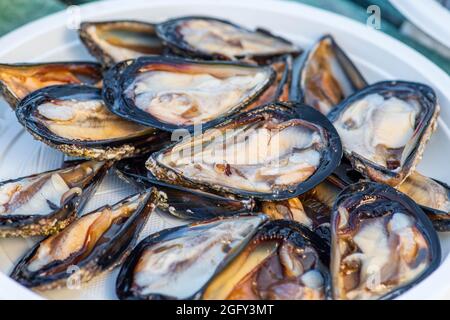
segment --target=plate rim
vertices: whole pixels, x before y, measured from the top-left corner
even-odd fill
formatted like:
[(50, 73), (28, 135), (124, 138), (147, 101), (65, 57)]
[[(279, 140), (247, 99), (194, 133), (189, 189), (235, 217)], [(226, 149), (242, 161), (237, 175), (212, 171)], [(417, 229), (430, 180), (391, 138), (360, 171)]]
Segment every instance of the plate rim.
[(444, 46), (450, 49), (450, 28), (446, 33), (444, 26), (438, 21), (450, 21), (450, 10), (447, 10), (435, 1), (425, 0), (406, 1), (404, 0), (389, 0), (392, 5), (413, 24), (432, 38)]
[[(333, 21), (335, 31), (347, 33), (356, 39), (364, 37), (364, 41), (370, 42), (378, 47), (390, 51), (389, 48), (396, 47), (396, 56), (406, 56), (414, 60), (418, 69), (427, 71), (421, 72), (423, 76), (429, 79), (433, 79), (433, 86), (441, 92), (450, 102), (450, 93), (445, 89), (450, 87), (450, 76), (419, 52), (386, 34), (366, 26), (362, 23), (326, 10), (301, 3), (276, 0), (217, 0), (213, 2), (206, 0), (154, 0), (150, 1), (140, 0), (130, 0), (126, 2), (119, 0), (105, 0), (79, 6), (84, 20), (106, 20), (109, 14), (117, 13), (120, 8), (126, 9), (143, 7), (148, 8), (159, 6), (193, 5), (192, 6), (204, 5), (221, 7), (225, 6), (239, 8), (266, 10), (279, 13), (299, 16), (314, 16), (315, 20), (321, 20), (328, 24)], [(0, 57), (9, 54), (25, 43), (39, 36), (60, 28), (65, 25), (65, 19), (68, 13), (64, 10), (29, 23), (5, 35), (0, 38)], [(439, 267), (426, 279), (403, 294), (397, 299), (429, 299), (445, 297), (445, 293), (450, 289), (450, 285), (442, 285), (442, 280), (449, 277), (446, 269), (450, 269), (450, 253), (441, 263)], [(5, 274), (0, 271), (0, 286), (8, 292), (9, 299), (38, 299), (42, 297), (16, 283)]]

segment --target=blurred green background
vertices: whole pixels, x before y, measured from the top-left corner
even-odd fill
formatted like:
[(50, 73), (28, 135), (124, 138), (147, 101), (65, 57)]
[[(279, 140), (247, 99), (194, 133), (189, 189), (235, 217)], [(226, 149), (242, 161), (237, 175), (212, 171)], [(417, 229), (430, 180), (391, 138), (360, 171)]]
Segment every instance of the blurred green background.
[[(450, 74), (450, 60), (437, 52), (431, 47), (426, 47), (413, 38), (406, 35), (400, 31), (400, 30), (406, 19), (386, 0), (292, 0), (297, 2), (301, 2), (337, 13), (341, 14), (364, 23), (366, 22), (368, 15), (366, 10), (369, 5), (378, 5), (381, 9), (381, 31), (387, 33), (419, 51), (433, 61), (448, 73)], [(94, 1), (96, 0), (0, 0), (0, 36), (28, 22), (44, 16), (64, 9), (70, 5), (76, 5)]]

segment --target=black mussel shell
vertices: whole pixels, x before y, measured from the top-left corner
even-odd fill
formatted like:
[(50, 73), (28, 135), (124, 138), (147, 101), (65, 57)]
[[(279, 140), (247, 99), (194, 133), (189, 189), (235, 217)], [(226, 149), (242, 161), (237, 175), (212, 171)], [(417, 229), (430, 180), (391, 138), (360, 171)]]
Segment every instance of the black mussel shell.
[(331, 295), (331, 278), (328, 270), (330, 249), (328, 244), (320, 237), (304, 226), (293, 221), (281, 220), (274, 220), (263, 225), (253, 239), (229, 265), (209, 283), (202, 298), (207, 300), (212, 299), (243, 300), (310, 300), (329, 299)]
[[(30, 250), (17, 264), (11, 274), (12, 278), (27, 287), (39, 290), (46, 290), (68, 286), (68, 277), (79, 276), (79, 284), (87, 282), (101, 272), (113, 269), (123, 261), (137, 241), (140, 232), (154, 208), (158, 198), (156, 190), (148, 190), (129, 197), (111, 206), (104, 206), (84, 215), (60, 233), (43, 240)], [(72, 241), (76, 244), (83, 232), (85, 237), (80, 247), (76, 247)], [(78, 267), (75, 275), (69, 271), (74, 267)], [(69, 253), (61, 252), (65, 249), (74, 250)], [(44, 254), (51, 255), (49, 259), (54, 259), (48, 261)], [(84, 229), (83, 223), (88, 224)]]
[[(68, 155), (101, 160), (119, 159), (125, 157), (137, 155), (158, 149), (169, 135), (153, 130), (122, 119), (111, 113), (104, 105), (100, 89), (81, 85), (65, 85), (63, 86), (53, 86), (41, 89), (32, 93), (22, 100), (16, 109), (16, 114), (19, 121), (35, 138)], [(77, 103), (98, 103), (98, 105), (85, 108), (93, 108), (88, 113), (80, 107), (80, 113), (84, 116), (78, 120), (76, 115), (77, 109), (72, 104)], [(44, 115), (39, 107), (50, 105), (49, 110)], [(58, 114), (53, 114), (59, 107), (62, 111)], [(70, 113), (66, 119), (65, 108)], [(110, 136), (117, 130), (117, 137)], [(94, 135), (92, 139), (89, 135), (90, 133)], [(52, 130), (50, 126), (54, 127), (56, 131)]]
[(428, 218), (416, 203), (402, 193), (387, 185), (371, 182), (361, 182), (349, 186), (341, 192), (334, 205), (332, 219), (332, 243), (331, 270), (333, 277), (333, 294), (335, 299), (393, 299), (424, 279), (438, 267), (441, 257), (440, 243), (437, 234)]
[(81, 40), (92, 55), (104, 66), (109, 67), (121, 61), (149, 55), (160, 55), (164, 53), (164, 47), (161, 41), (156, 34), (155, 25), (147, 22), (128, 20), (115, 20), (113, 21), (89, 22), (84, 22), (80, 25), (79, 34)]
[[(164, 230), (149, 236), (139, 243), (124, 263), (117, 278), (116, 289), (117, 296), (121, 299), (136, 300), (185, 299), (199, 299), (210, 280), (228, 264), (245, 246), (250, 241), (260, 225), (266, 221), (266, 217), (262, 215), (254, 216), (245, 215), (211, 220)], [(160, 266), (156, 268), (149, 268), (145, 265), (152, 262), (156, 263)], [(150, 285), (156, 283), (156, 289), (145, 288)], [(141, 283), (147, 281), (146, 277), (150, 277), (150, 283)], [(200, 268), (201, 273), (195, 269), (190, 268)], [(143, 276), (139, 276), (139, 272), (143, 272)]]
[(0, 64), (0, 89), (5, 99), (14, 110), (20, 101), (31, 92), (42, 88), (54, 85), (75, 84), (80, 84), (101, 87), (102, 81), (102, 73), (100, 64), (89, 62), (52, 62), (50, 63), (30, 63), (8, 64)]
[[(14, 237), (19, 236), (23, 237), (54, 234), (63, 229), (73, 221), (93, 194), (105, 175), (111, 164), (91, 161), (87, 161), (79, 164), (75, 164), (65, 168), (44, 172), (21, 178), (0, 182), (1, 203), (0, 208), (0, 237)], [(48, 215), (36, 210), (39, 203), (43, 209), (48, 210)], [(29, 201), (35, 201), (33, 205), (29, 205)], [(56, 195), (60, 199), (53, 199)]]
[[(436, 95), (433, 89), (423, 84), (401, 81), (383, 81), (369, 86), (359, 91), (343, 101), (329, 113), (328, 117), (340, 133), (345, 155), (350, 161), (355, 169), (371, 180), (395, 186), (401, 183), (415, 168), (422, 156), (426, 144), (436, 128), (439, 111)], [(354, 141), (350, 141), (342, 135), (358, 128), (365, 128), (364, 137), (359, 133), (355, 135), (355, 140), (366, 142), (365, 136), (382, 125), (373, 120), (378, 125), (371, 132), (367, 126), (367, 121), (372, 121), (372, 119), (355, 120), (350, 117), (344, 121), (342, 117), (350, 107), (370, 108), (372, 104), (376, 107), (385, 106), (388, 99), (397, 99), (395, 103), (401, 103), (410, 107), (409, 113), (415, 112), (416, 116), (414, 127), (410, 130), (412, 135), (403, 147), (386, 147), (383, 140), (373, 150), (374, 156), (382, 151), (384, 159), (385, 166), (370, 159), (365, 155), (352, 151), (355, 145)], [(397, 127), (389, 134), (389, 138), (399, 139), (399, 135), (407, 136), (401, 129), (407, 130), (403, 125), (389, 118), (392, 125)], [(384, 99), (382, 103), (376, 101), (363, 104), (364, 99)], [(402, 113), (398, 111), (398, 117), (407, 117), (406, 111)], [(401, 142), (395, 141), (391, 143), (395, 146)], [(378, 135), (382, 133), (387, 134), (384, 129)], [(379, 139), (386, 139), (381, 135)], [(385, 118), (377, 121), (386, 121)], [(382, 148), (380, 152), (377, 147)], [(375, 139), (375, 136), (370, 138)]]
[(367, 86), (367, 82), (357, 68), (331, 35), (325, 35), (320, 38), (311, 48), (298, 57), (294, 63), (292, 86), (290, 92), (290, 100), (299, 101), (313, 107), (326, 115), (338, 104), (343, 100), (355, 92)]
[[(236, 113), (250, 104), (266, 90), (275, 81), (275, 71), (269, 66), (256, 66), (238, 62), (218, 61), (198, 61), (182, 59), (174, 57), (144, 57), (133, 60), (125, 61), (114, 66), (105, 74), (103, 92), (104, 99), (110, 111), (125, 119), (147, 126), (167, 131), (173, 131), (179, 129), (185, 129), (190, 132), (194, 131), (196, 125), (201, 125), (200, 129), (204, 130), (223, 122), (226, 118)], [(245, 92), (240, 94), (237, 102), (232, 101), (231, 106), (226, 106), (226, 111), (220, 111), (216, 114), (207, 114), (202, 116), (202, 111), (200, 107), (200, 102), (190, 96), (189, 88), (177, 88), (164, 77), (173, 77), (178, 72), (183, 78), (194, 75), (207, 76), (216, 82), (234, 76), (244, 77), (243, 76), (251, 77), (253, 82), (249, 82)], [(154, 86), (147, 84), (145, 80), (158, 76), (158, 83), (168, 88), (156, 88), (154, 94), (150, 91)], [(146, 111), (137, 105), (141, 103), (155, 101), (150, 111)], [(186, 109), (174, 110), (174, 101), (180, 105), (190, 106)], [(235, 90), (241, 89), (245, 85), (241, 84), (240, 87), (233, 86)], [(216, 105), (211, 105), (211, 111)], [(184, 80), (183, 84), (190, 81)], [(143, 77), (147, 74), (147, 78)]]
[(135, 158), (120, 160), (114, 167), (119, 177), (139, 188), (155, 187), (160, 193), (160, 200), (157, 207), (165, 213), (184, 219), (201, 220), (212, 219), (218, 217), (223, 217), (232, 216), (247, 212), (252, 212), (255, 205), (253, 199), (236, 199), (222, 196), (194, 189), (185, 188), (175, 185), (165, 183), (154, 178), (148, 171), (145, 166), (145, 158)]
[[(166, 21), (157, 26), (157, 34), (172, 51), (179, 55), (183, 55), (188, 57), (209, 60), (230, 60), (248, 58), (260, 63), (265, 63), (273, 57), (285, 54), (298, 54), (301, 50), (289, 41), (278, 36), (273, 35), (268, 31), (260, 28), (253, 31), (225, 20), (215, 18), (200, 16), (187, 16)], [(261, 51), (253, 51), (245, 52), (244, 47), (238, 36), (238, 35), (250, 37), (255, 36), (266, 41), (273, 41), (271, 46), (266, 45), (266, 49)], [(202, 34), (199, 40), (199, 44), (190, 43), (184, 35), (182, 30), (192, 23), (200, 22), (207, 25), (200, 28)], [(213, 25), (218, 29), (223, 28), (230, 29), (228, 36), (236, 36), (236, 39), (222, 39), (219, 32), (212, 32), (211, 36), (214, 41), (208, 41), (205, 30), (213, 30)], [(216, 49), (208, 50), (205, 46), (215, 41), (222, 42)], [(226, 51), (228, 45), (232, 52)], [(275, 51), (277, 45), (281, 47)]]
[[(150, 172), (158, 179), (168, 183), (225, 195), (235, 195), (246, 198), (252, 197), (263, 200), (281, 200), (291, 198), (306, 192), (324, 180), (340, 162), (342, 152), (340, 140), (334, 128), (324, 115), (310, 107), (295, 103), (273, 103), (235, 116), (212, 129), (206, 130), (203, 134), (172, 145), (152, 154), (146, 164)], [(250, 125), (263, 128), (276, 129), (280, 132), (294, 124), (307, 135), (313, 134), (320, 138), (321, 143), (315, 143), (303, 149), (295, 149), (299, 152), (310, 151), (315, 154), (320, 154), (317, 166), (307, 178), (301, 172), (300, 176), (289, 174), (289, 179), (296, 178), (294, 182), (285, 183), (283, 179), (277, 180), (282, 182), (269, 184), (269, 178), (261, 180), (264, 185), (264, 189), (249, 189), (247, 185), (247, 177), (238, 168), (228, 161), (224, 164), (222, 160), (214, 164), (212, 173), (216, 173), (220, 176), (205, 182), (205, 177), (187, 176), (179, 169), (174, 167), (175, 163), (172, 158), (168, 164), (166, 157), (184, 155), (183, 148), (191, 148), (195, 145), (192, 157), (204, 151), (203, 147), (199, 148), (197, 144), (210, 143), (206, 146), (211, 145), (217, 137), (228, 139), (226, 131), (237, 132), (243, 132), (241, 128), (249, 128), (242, 138), (243, 143), (249, 144), (249, 134), (257, 136), (258, 131), (251, 129)], [(247, 148), (259, 148), (257, 144), (244, 146), (240, 148), (233, 146), (239, 137), (233, 137), (232, 144), (226, 148), (242, 151), (247, 160), (257, 154)], [(232, 176), (236, 170), (235, 176), (240, 185), (224, 182), (226, 178)], [(298, 136), (299, 132), (293, 133), (291, 137), (288, 131), (286, 139), (295, 137), (299, 139), (304, 137)], [(277, 173), (286, 174), (278, 170), (281, 166), (276, 164), (275, 178)], [(248, 177), (257, 177), (256, 173), (249, 172)], [(254, 182), (249, 181), (249, 186), (255, 186)], [(291, 155), (294, 149), (290, 149), (287, 154)], [(246, 166), (251, 170), (256, 166)], [(272, 123), (276, 123), (275, 127), (271, 127)], [(278, 150), (278, 158), (282, 151)], [(241, 131), (234, 131), (237, 127)], [(287, 144), (280, 143), (280, 147)], [(211, 160), (209, 156), (204, 159)], [(283, 142), (292, 143), (288, 140)], [(274, 140), (279, 142), (279, 138)]]

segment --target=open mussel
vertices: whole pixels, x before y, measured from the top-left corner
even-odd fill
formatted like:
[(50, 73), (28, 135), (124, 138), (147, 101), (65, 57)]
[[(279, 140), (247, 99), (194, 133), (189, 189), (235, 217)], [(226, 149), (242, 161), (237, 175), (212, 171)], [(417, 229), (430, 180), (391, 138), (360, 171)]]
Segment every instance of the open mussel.
[(450, 186), (440, 181), (422, 175), (416, 171), (413, 171), (403, 183), (396, 187), (397, 189), (410, 197), (418, 204), (419, 204), (430, 219), (437, 231), (450, 231)]
[(100, 160), (118, 159), (147, 152), (156, 148), (168, 135), (160, 134), (154, 129), (145, 127), (121, 118), (111, 113), (106, 107), (102, 99), (101, 90), (93, 87), (78, 85), (67, 85), (63, 86), (53, 86), (41, 89), (27, 96), (16, 108), (16, 114), (20, 122), (35, 138), (68, 155)]
[(81, 210), (103, 178), (110, 164), (100, 162), (88, 161), (62, 169), (55, 170), (7, 181), (0, 182), (0, 237), (48, 235), (55, 233), (64, 228), (77, 217), (77, 212)]
[[(59, 233), (46, 238), (34, 247), (17, 264), (11, 274), (12, 278), (27, 287), (39, 290), (45, 290), (66, 287), (69, 276), (77, 276), (80, 284), (88, 281), (101, 272), (113, 269), (123, 261), (137, 241), (139, 233), (153, 209), (158, 198), (156, 190), (149, 190), (129, 197), (112, 206), (107, 205), (84, 215)], [(78, 268), (75, 274), (68, 272), (76, 266)]]
[(330, 298), (330, 286), (331, 280), (328, 269), (329, 257), (329, 247), (321, 238), (307, 228), (291, 221), (282, 220), (270, 221), (263, 226), (246, 247), (229, 265), (210, 282), (204, 292), (202, 298), (208, 300), (214, 299), (241, 300), (323, 300)]
[(235, 116), (214, 128), (209, 129), (200, 135), (186, 138), (151, 155), (147, 162), (146, 166), (156, 178), (165, 182), (222, 194), (233, 194), (243, 197), (252, 197), (267, 200), (280, 200), (294, 197), (311, 189), (325, 179), (339, 163), (342, 152), (339, 138), (334, 128), (324, 116), (312, 108), (298, 104), (274, 103)]
[(361, 182), (345, 188), (339, 196), (333, 209), (332, 222), (332, 241), (331, 272), (333, 276), (333, 295), (335, 299), (390, 299), (396, 297), (422, 280), (437, 268), (440, 262), (441, 254), (439, 240), (435, 231), (424, 213), (411, 199), (389, 186), (371, 182)]
[(331, 35), (325, 35), (318, 40), (312, 47), (297, 58), (294, 64), (292, 87), (290, 92), (291, 100), (302, 102), (313, 107), (326, 115), (340, 102), (355, 92), (367, 86), (367, 83), (359, 71)]
[(265, 30), (259, 29), (253, 31), (224, 20), (215, 18), (190, 16), (169, 20), (156, 26), (158, 35), (171, 50), (177, 54), (195, 58), (214, 60), (219, 60), (252, 59), (260, 62), (264, 62), (268, 59), (285, 54), (295, 54), (299, 52), (299, 48), (294, 45), (290, 42)]
[(206, 62), (187, 60), (171, 57), (145, 57), (122, 63), (116, 66), (105, 75), (103, 94), (108, 107), (112, 112), (124, 118), (145, 125), (164, 130), (171, 131), (181, 128), (193, 131), (195, 125), (202, 125), (202, 129), (206, 129), (221, 122), (227, 117), (242, 109), (251, 103), (271, 85), (275, 78), (275, 71), (269, 66), (256, 66), (240, 63), (222, 61)]
[(421, 158), (426, 144), (436, 128), (439, 109), (433, 89), (423, 84), (399, 81), (386, 81), (374, 84), (363, 89), (342, 102), (328, 115), (338, 132), (342, 141), (344, 152), (354, 168), (373, 181), (386, 183), (392, 186), (400, 185), (414, 169)]
[(92, 62), (55, 62), (51, 63), (2, 64), (0, 64), (0, 88), (5, 99), (14, 110), (21, 99), (30, 93), (39, 89), (53, 85), (76, 84), (82, 84), (94, 86), (101, 86), (102, 80), (102, 74), (100, 65)]
[(266, 221), (266, 217), (262, 215), (251, 216), (247, 215), (222, 219), (217, 219), (164, 230), (149, 236), (138, 244), (123, 265), (117, 278), (116, 293), (120, 299), (196, 299), (201, 298), (204, 289), (214, 276), (224, 268), (242, 249), (252, 238), (257, 231), (259, 226)]
[(84, 22), (80, 25), (79, 34), (80, 38), (91, 54), (105, 66), (109, 67), (118, 62), (143, 56), (150, 55), (160, 55), (165, 51), (161, 40), (157, 37), (154, 24), (140, 21), (124, 20), (116, 20), (114, 21), (88, 22)]
[(160, 192), (160, 200), (158, 203), (158, 209), (173, 216), (184, 219), (201, 220), (212, 219), (218, 217), (223, 217), (232, 216), (247, 212), (252, 212), (255, 205), (253, 199), (243, 199), (226, 197), (202, 191), (164, 183), (152, 177), (144, 165), (147, 158), (139, 158), (125, 159), (116, 163), (114, 167), (119, 177), (139, 188), (145, 188), (154, 187)]

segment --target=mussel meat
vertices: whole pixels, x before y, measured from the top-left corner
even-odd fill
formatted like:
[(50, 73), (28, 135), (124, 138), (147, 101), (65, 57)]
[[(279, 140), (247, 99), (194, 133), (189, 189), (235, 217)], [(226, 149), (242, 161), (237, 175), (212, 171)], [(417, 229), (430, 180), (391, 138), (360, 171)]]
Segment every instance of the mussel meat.
[(100, 62), (105, 66), (109, 67), (118, 62), (143, 56), (150, 55), (161, 55), (164, 51), (164, 47), (161, 40), (157, 37), (154, 24), (140, 21), (124, 20), (116, 20), (114, 21), (90, 22), (84, 22), (80, 25), (79, 34), (80, 38), (91, 54)]
[[(88, 281), (101, 272), (110, 270), (119, 265), (129, 253), (136, 242), (139, 234), (148, 217), (155, 207), (158, 198), (156, 190), (149, 190), (129, 197), (112, 206), (107, 205), (83, 216), (74, 222), (62, 231), (43, 240), (30, 250), (17, 264), (11, 274), (12, 278), (24, 286), (38, 290), (46, 290), (65, 287), (69, 276), (78, 276), (80, 284)], [(77, 273), (73, 274), (68, 271), (75, 266), (79, 267)]]
[(178, 54), (196, 58), (212, 60), (231, 60), (249, 58), (260, 62), (264, 62), (268, 59), (285, 54), (297, 54), (301, 50), (290, 42), (263, 29), (250, 30), (227, 21), (215, 18), (195, 16), (190, 16), (169, 20), (157, 26), (157, 34), (171, 50)]
[(322, 181), (333, 171), (340, 161), (342, 152), (339, 138), (334, 128), (322, 114), (312, 108), (298, 104), (274, 103), (235, 116), (216, 127), (207, 130), (201, 135), (186, 138), (151, 155), (145, 165), (155, 177), (168, 183), (225, 194), (233, 194), (243, 197), (252, 197), (268, 200), (280, 200), (294, 197), (309, 190)]
[(152, 128), (148, 128), (123, 119), (113, 114), (106, 108), (101, 95), (101, 90), (93, 87), (78, 85), (64, 85), (47, 87), (34, 92), (21, 101), (16, 110), (16, 114), (20, 122), (35, 138), (68, 155), (100, 160), (119, 159), (125, 157), (141, 154), (157, 148), (158, 144), (164, 141), (164, 138), (168, 138), (168, 134), (160, 134)]
[(187, 60), (171, 57), (145, 57), (123, 63), (109, 71), (105, 76), (104, 89), (103, 94), (108, 107), (112, 112), (126, 119), (145, 125), (164, 130), (172, 131), (183, 127), (192, 132), (195, 125), (202, 125), (202, 129), (207, 129), (223, 121), (225, 117), (232, 115), (252, 102), (269, 87), (275, 78), (275, 71), (269, 66), (259, 67), (241, 63), (225, 62), (204, 62)]
[(399, 81), (384, 81), (367, 87), (346, 99), (330, 112), (329, 117), (338, 131), (342, 141), (344, 152), (354, 168), (373, 181), (381, 182), (394, 186), (398, 185), (407, 178), (414, 169), (421, 158), (426, 144), (437, 126), (437, 120), (439, 109), (433, 89), (423, 84)]
[(291, 100), (299, 101), (313, 107), (326, 115), (340, 102), (355, 92), (367, 86), (367, 83), (359, 71), (331, 35), (325, 35), (318, 40), (310, 49), (297, 58), (294, 64), (292, 87), (290, 92)]
[(101, 67), (99, 64), (90, 62), (54, 62), (52, 63), (8, 64), (0, 64), (0, 88), (5, 99), (14, 110), (21, 99), (30, 93), (39, 89), (52, 85), (75, 84), (82, 84), (101, 87), (102, 77)]
[(394, 298), (426, 277), (437, 268), (440, 262), (441, 254), (440, 243), (436, 233), (426, 215), (412, 200), (390, 186), (371, 182), (361, 182), (345, 188), (339, 196), (333, 209), (332, 220), (332, 241), (331, 272), (333, 276), (333, 295), (335, 299), (389, 299)]
[(83, 207), (101, 181), (110, 165), (102, 162), (88, 161), (62, 169), (58, 169), (21, 178), (0, 182), (0, 237), (48, 235), (55, 233), (64, 228), (76, 218), (77, 214)]

